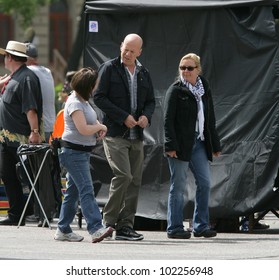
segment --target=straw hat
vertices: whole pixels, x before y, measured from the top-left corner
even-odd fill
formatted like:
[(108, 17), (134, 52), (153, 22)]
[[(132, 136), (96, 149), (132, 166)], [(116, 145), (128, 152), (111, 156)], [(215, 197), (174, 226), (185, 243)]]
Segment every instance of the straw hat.
[(7, 53), (17, 56), (24, 57), (28, 57), (27, 53), (26, 55), (27, 48), (25, 44), (20, 42), (14, 41), (9, 41), (5, 49), (0, 48), (0, 54), (4, 54), (3, 55)]

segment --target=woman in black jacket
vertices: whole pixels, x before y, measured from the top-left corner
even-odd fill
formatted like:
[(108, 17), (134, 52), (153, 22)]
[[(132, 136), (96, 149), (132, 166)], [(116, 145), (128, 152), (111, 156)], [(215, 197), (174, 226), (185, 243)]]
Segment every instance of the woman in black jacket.
[(201, 68), (200, 57), (192, 53), (190, 53), (182, 57), (179, 66), (179, 77), (177, 81), (170, 86), (166, 94), (165, 103), (164, 128), (165, 128), (165, 152), (167, 156), (171, 175), (170, 182), (171, 183), (168, 202), (168, 223), (167, 232), (169, 238), (174, 238), (187, 239), (191, 237), (191, 233), (184, 230), (183, 223), (184, 193), (186, 185), (187, 173), (188, 167), (193, 172), (197, 186), (193, 219), (193, 231), (195, 237), (215, 237), (217, 233), (209, 228), (209, 212), (208, 207), (210, 188), (210, 173), (208, 160), (212, 161), (212, 155), (216, 156), (220, 156), (220, 142), (215, 125), (215, 117), (210, 87), (208, 83), (204, 77), (200, 76)]

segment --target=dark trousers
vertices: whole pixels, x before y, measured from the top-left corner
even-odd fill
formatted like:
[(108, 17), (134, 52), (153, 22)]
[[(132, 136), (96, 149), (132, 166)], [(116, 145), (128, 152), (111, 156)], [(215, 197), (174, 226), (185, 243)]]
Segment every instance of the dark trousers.
[(9, 147), (5, 144), (0, 144), (0, 176), (3, 182), (4, 182), (6, 194), (8, 199), (10, 208), (8, 211), (9, 218), (13, 220), (19, 220), (23, 210), (25, 202), (25, 199), (21, 183), (18, 178), (17, 173), (16, 164), (20, 161), (18, 156), (16, 147)]

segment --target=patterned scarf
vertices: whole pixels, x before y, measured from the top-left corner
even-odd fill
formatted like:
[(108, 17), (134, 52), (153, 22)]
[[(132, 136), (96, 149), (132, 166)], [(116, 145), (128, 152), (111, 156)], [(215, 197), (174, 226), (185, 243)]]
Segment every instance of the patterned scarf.
[(197, 102), (198, 108), (197, 123), (198, 121), (198, 134), (199, 132), (198, 138), (201, 138), (199, 139), (204, 140), (204, 133), (203, 135), (204, 129), (204, 115), (202, 97), (205, 93), (204, 88), (201, 79), (198, 75), (196, 83), (194, 86), (191, 83), (187, 82), (181, 75), (181, 80), (184, 85), (189, 89), (194, 96)]

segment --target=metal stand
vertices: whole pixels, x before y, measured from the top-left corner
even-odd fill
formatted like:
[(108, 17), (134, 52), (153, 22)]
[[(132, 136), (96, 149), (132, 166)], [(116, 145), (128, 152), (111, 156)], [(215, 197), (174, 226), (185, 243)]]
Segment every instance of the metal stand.
[[(23, 144), (18, 148), (17, 153), (19, 157), (25, 172), (27, 176), (31, 186), (31, 189), (26, 202), (22, 213), (17, 227), (19, 228), (21, 223), (23, 219), (29, 202), (31, 198), (33, 191), (34, 193), (45, 219), (43, 223), (43, 225), (47, 222), (49, 228), (51, 229), (51, 225), (50, 224), (47, 216), (42, 205), (36, 190), (35, 186), (39, 177), (44, 164), (49, 153), (52, 152), (50, 145), (46, 144)], [(33, 174), (35, 178), (33, 182), (29, 173), (24, 161), (24, 156), (33, 156), (37, 154), (38, 153), (44, 153), (44, 156), (42, 160), (39, 168), (37, 174)]]

